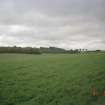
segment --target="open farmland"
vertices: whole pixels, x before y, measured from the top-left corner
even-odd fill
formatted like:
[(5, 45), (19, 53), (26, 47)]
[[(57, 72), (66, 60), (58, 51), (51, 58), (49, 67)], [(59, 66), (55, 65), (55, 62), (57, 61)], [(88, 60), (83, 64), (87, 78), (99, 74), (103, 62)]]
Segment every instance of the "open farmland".
[(90, 54), (86, 55), (76, 54), (58, 54), (52, 55), (54, 54), (43, 55), (45, 54), (39, 55), (17, 54), (0, 54), (0, 105), (105, 105), (105, 54)]

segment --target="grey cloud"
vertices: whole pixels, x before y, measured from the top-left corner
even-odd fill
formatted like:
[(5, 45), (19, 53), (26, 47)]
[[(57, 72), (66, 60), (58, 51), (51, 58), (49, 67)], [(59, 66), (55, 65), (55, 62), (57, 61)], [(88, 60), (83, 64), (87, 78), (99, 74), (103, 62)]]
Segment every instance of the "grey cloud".
[(91, 0), (93, 1), (85, 0), (1, 0), (0, 3), (0, 45), (9, 45), (30, 46), (56, 46), (66, 48), (82, 48), (86, 47), (92, 49), (105, 49), (105, 17), (104, 13), (105, 11), (105, 1), (103, 0)]

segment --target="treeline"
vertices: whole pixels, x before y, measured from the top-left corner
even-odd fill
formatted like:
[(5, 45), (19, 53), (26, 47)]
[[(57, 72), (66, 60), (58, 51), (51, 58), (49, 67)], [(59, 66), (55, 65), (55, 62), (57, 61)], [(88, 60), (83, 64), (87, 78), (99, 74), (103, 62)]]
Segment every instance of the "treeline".
[(66, 50), (61, 48), (53, 47), (47, 47), (49, 48), (45, 47), (36, 48), (28, 47), (19, 47), (16, 46), (12, 47), (0, 47), (0, 53), (18, 53), (31, 54), (36, 54), (49, 53), (56, 53), (54, 54), (60, 53), (64, 53), (62, 54), (69, 53), (79, 53), (79, 50)]
[(61, 49), (63, 48), (51, 47), (47, 48), (43, 47), (40, 47), (40, 51), (43, 53), (68, 53), (73, 54), (77, 53), (86, 52), (88, 50), (86, 49), (76, 49), (72, 50), (74, 49), (69, 50)]
[(0, 47), (0, 53), (18, 53), (31, 54), (41, 54), (40, 49), (36, 48), (28, 47), (19, 47), (13, 46), (15, 47)]
[(47, 47), (49, 48), (45, 47), (40, 47), (41, 54), (42, 53), (67, 53), (67, 50), (61, 48), (53, 47)]
[(16, 46), (12, 47), (0, 47), (0, 53), (17, 53), (32, 54), (37, 54), (48, 53), (59, 54), (57, 53), (61, 54), (59, 53), (64, 54), (75, 54), (84, 53), (99, 52), (103, 52), (101, 50), (89, 51), (86, 49), (79, 49), (71, 50), (73, 49), (69, 50), (66, 50), (61, 48), (53, 47), (47, 47), (49, 48), (45, 47), (36, 48), (28, 47), (19, 47)]

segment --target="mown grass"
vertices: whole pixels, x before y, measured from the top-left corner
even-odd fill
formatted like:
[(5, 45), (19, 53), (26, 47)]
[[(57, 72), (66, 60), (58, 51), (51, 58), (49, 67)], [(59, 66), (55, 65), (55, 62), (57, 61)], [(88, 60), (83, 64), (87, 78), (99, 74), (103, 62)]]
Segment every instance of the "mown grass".
[[(105, 89), (105, 54), (99, 54), (79, 55), (81, 54), (75, 55), (71, 55), (67, 54), (63, 55), (62, 54), (56, 55), (40, 55), (10, 54), (1, 54), (0, 57), (0, 105), (105, 105), (105, 96), (100, 94), (100, 93), (104, 93)], [(97, 95), (93, 96), (93, 90), (94, 88), (97, 93)]]

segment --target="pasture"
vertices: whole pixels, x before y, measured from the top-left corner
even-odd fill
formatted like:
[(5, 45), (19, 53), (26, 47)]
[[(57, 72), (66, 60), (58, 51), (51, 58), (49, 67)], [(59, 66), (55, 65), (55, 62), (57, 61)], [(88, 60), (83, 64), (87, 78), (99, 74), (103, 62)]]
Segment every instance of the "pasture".
[(43, 55), (45, 54), (40, 55), (20, 54), (0, 54), (0, 105), (105, 105), (105, 54), (83, 54), (85, 55), (77, 54), (51, 54)]

